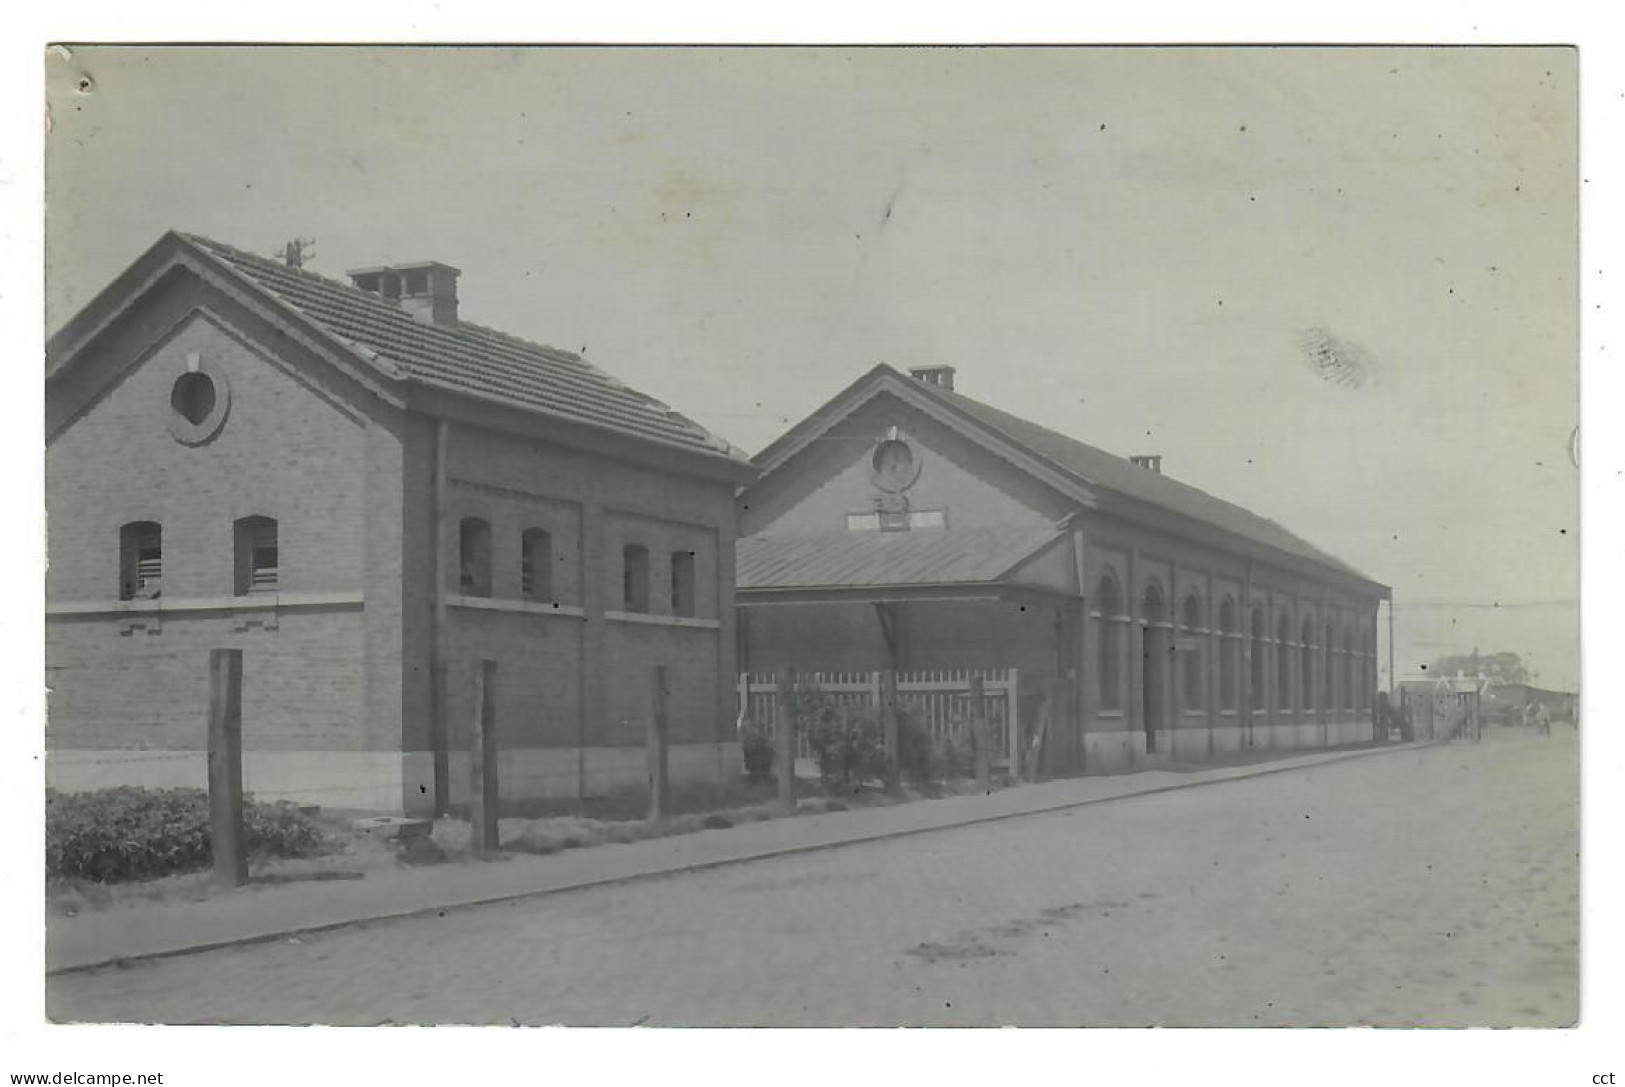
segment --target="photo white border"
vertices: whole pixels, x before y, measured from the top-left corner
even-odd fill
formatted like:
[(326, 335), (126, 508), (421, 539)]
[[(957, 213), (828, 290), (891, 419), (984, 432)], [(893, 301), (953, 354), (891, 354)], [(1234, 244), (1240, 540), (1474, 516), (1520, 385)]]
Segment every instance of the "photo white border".
[[(5, 929), (13, 938), (0, 1021), (0, 1077), (26, 1071), (163, 1070), (172, 1084), (433, 1082), (451, 1084), (658, 1075), (664, 1081), (819, 1083), (855, 1076), (959, 1083), (1026, 1075), (1087, 1083), (1406, 1084), (1588, 1084), (1594, 1074), (1625, 1076), (1621, 990), (1620, 796), (1625, 766), (1619, 695), (1609, 681), (1621, 648), (1619, 625), (1602, 622), (1625, 601), (1619, 510), (1625, 509), (1625, 430), (1616, 417), (1622, 398), (1617, 329), (1622, 277), (1619, 136), (1625, 131), (1625, 47), (1601, 4), (1365, 3), (1329, 19), (1301, 3), (1141, 3), (1109, 14), (1022, 2), (975, 6), (840, 1), (790, 6), (755, 3), (602, 3), (555, 11), (517, 4), (400, 2), (339, 5), (298, 0), (237, 10), (199, 1), (136, 5), (81, 0), (75, 4), (14, 10), (1, 49), (0, 234), (6, 258), (0, 280), (0, 318), (13, 385), (4, 399), (11, 500), (26, 529), (3, 534), (11, 606), (0, 610), (1, 793), (9, 839), (0, 868)], [(977, 1032), (813, 1032), (365, 1030), (50, 1027), (43, 1022), (42, 858), (43, 653), (42, 406), (33, 360), (42, 357), (42, 63), (47, 41), (94, 41), (897, 42), (938, 43), (1343, 42), (1347, 43), (1578, 44), (1582, 87), (1583, 457), (1584, 668), (1585, 818), (1582, 1024), (1576, 1031)]]

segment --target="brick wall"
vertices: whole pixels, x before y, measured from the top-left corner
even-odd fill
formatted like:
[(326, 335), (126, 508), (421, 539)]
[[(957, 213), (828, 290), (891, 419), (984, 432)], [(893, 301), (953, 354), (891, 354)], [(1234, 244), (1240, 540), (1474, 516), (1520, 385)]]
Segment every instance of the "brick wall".
[[(289, 355), (273, 357), (241, 331), (263, 328), (231, 303), (192, 282), (158, 291), (143, 316), (143, 330), (159, 322), (169, 331), (154, 344), (116, 329), (97, 343), (78, 367), (81, 381), (97, 375), (106, 385), (50, 443), (46, 455), (48, 530), (47, 605), (105, 606), (99, 615), (54, 616), (48, 624), (47, 661), (53, 683), (48, 734), (52, 747), (195, 747), (202, 743), (208, 648), (238, 646), (245, 650), (245, 746), (327, 749), (376, 747), (389, 741), (390, 685), (392, 612), (398, 611), (399, 574), (370, 564), (366, 542), (391, 515), (389, 501), (367, 505), (369, 476), (387, 483), (395, 438), (349, 405), (320, 366)], [(341, 596), (347, 603), (324, 608), (264, 610), (267, 597), (233, 601), (233, 521), (254, 514), (278, 520), (279, 594)], [(119, 527), (136, 520), (157, 521), (163, 528), (163, 586), (160, 600), (119, 616)], [(229, 408), (218, 434), (199, 445), (182, 444), (170, 432), (172, 386), (193, 364), (214, 376), (218, 400), (229, 389)], [(365, 594), (370, 622), (375, 604), (385, 631), (364, 639), (359, 599)], [(235, 319), (230, 333), (198, 306)]]
[(143, 620), (145, 627), (121, 636), (118, 622), (105, 619), (56, 619), (47, 626), (47, 746), (52, 749), (140, 749), (203, 750), (206, 746), (209, 650), (216, 648), (243, 649), (243, 742), (246, 750), (356, 750), (367, 746), (359, 710), (365, 670), (359, 609), (278, 613), (275, 628), (245, 627), (245, 622), (266, 622), (266, 615), (194, 614)]
[[(498, 660), (499, 743), (518, 747), (629, 746), (643, 744), (655, 664), (668, 666), (672, 743), (703, 743), (734, 739), (731, 697), (734, 658), (732, 488), (456, 423), (448, 428), (445, 588), (459, 596), (459, 521), (479, 517), (490, 526), (492, 595), (446, 609), (447, 714), (453, 751), (466, 745), (474, 662), (483, 658)], [(521, 536), (530, 527), (550, 532), (555, 614), (541, 601), (525, 601), (520, 590)], [(622, 549), (630, 542), (649, 550), (649, 617), (653, 622), (622, 619), (612, 614), (623, 610)], [(429, 516), (434, 437), (431, 426), (410, 431), (407, 486), (410, 506)], [(671, 616), (670, 555), (676, 550), (695, 553), (695, 626), (661, 622)], [(428, 626), (408, 622), (405, 653), (408, 671), (425, 666), (433, 649)], [(429, 583), (408, 578), (425, 589), (416, 598), (431, 611)], [(409, 745), (420, 730), (408, 730)]]
[[(119, 526), (130, 521), (151, 520), (163, 524), (164, 598), (227, 596), (233, 592), (233, 520), (256, 514), (279, 520), (280, 588), (296, 591), (361, 590), (364, 548), (365, 420), (315, 393), (298, 372), (290, 373), (204, 317), (195, 315), (99, 399), (46, 449), (49, 566), (46, 597), (52, 602), (111, 600), (117, 598)], [(197, 447), (180, 444), (169, 432), (171, 389), (193, 355), (216, 368), (230, 385), (230, 413), (215, 439)]]
[[(196, 751), (204, 744), (208, 649), (239, 646), (245, 650), (245, 749), (295, 761), (261, 767), (293, 796), (316, 766), (297, 754), (349, 751), (372, 802), (421, 808), (423, 764), (432, 742), (437, 526), (434, 504), (437, 418), (389, 407), (256, 311), (182, 271), (168, 274), (52, 382), (47, 404), (49, 549), (47, 661), (52, 681), (49, 743), (74, 768), (95, 748)], [(451, 606), (443, 629), (449, 664), (444, 695), (454, 754), (466, 740), (473, 661), (497, 659), (500, 743), (515, 752), (641, 744), (653, 665), (670, 668), (673, 744), (732, 741), (733, 599), (733, 487), (456, 422), (448, 427), (445, 580), (459, 594), (456, 521), (474, 515), (491, 523), (493, 604), (529, 604), (532, 610)], [(265, 597), (234, 598), (233, 521), (253, 514), (278, 520), (279, 607)], [(120, 604), (119, 526), (140, 519), (163, 525), (163, 592), (157, 600)], [(171, 390), (190, 368), (209, 373), (231, 400), (221, 429), (191, 444), (175, 440)], [(554, 613), (537, 614), (520, 592), (520, 536), (533, 526), (551, 532)], [(635, 539), (651, 554), (650, 625), (605, 616), (623, 608), (619, 549)], [(669, 556), (678, 549), (695, 555), (694, 618), (670, 623)], [(622, 760), (587, 768), (598, 788), (637, 768)], [(714, 768), (727, 759), (685, 750), (678, 762)], [(549, 756), (547, 789), (556, 791), (561, 764)]]

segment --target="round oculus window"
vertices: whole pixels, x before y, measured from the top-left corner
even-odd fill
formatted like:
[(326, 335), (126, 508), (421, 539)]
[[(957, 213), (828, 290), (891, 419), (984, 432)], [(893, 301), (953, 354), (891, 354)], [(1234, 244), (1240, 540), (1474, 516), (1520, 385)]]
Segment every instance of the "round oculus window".
[(170, 401), (169, 431), (176, 440), (188, 445), (198, 445), (214, 437), (224, 423), (230, 404), (230, 390), (224, 376), (207, 363), (200, 362), (176, 379), (171, 388)]
[(216, 394), (213, 379), (201, 372), (183, 374), (174, 384), (171, 396), (171, 407), (192, 426), (198, 426), (205, 422), (215, 406)]
[(871, 477), (874, 484), (881, 490), (893, 493), (901, 492), (911, 486), (919, 474), (920, 466), (908, 444), (901, 439), (889, 438), (878, 443), (871, 458)]

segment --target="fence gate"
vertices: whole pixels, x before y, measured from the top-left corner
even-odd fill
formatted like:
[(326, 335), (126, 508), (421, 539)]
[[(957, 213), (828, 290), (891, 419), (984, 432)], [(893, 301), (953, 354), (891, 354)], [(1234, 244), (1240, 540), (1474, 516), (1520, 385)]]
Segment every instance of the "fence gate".
[[(1019, 676), (1017, 668), (998, 670), (970, 669), (895, 673), (899, 702), (920, 716), (937, 744), (946, 740), (957, 723), (970, 717), (975, 709), (988, 721), (995, 751), (1001, 752), (1011, 768), (1019, 766), (1018, 750), (1021, 739), (1018, 710)], [(883, 672), (797, 673), (796, 683), (816, 689), (843, 705), (879, 711)], [(770, 736), (776, 733), (778, 681), (773, 673), (741, 673), (737, 687), (740, 726), (752, 721)], [(982, 677), (983, 691), (980, 707), (969, 706), (972, 676)], [(812, 757), (805, 732), (797, 740), (798, 758)]]

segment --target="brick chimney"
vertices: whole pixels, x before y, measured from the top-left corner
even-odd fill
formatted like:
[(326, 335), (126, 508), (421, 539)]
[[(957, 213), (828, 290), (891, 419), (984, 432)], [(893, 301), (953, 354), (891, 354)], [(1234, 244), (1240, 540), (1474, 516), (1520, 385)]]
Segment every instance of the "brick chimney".
[(1162, 455), (1134, 455), (1129, 458), (1130, 462), (1138, 467), (1144, 468), (1158, 474), (1162, 474)]
[(910, 376), (917, 380), (940, 387), (948, 391), (954, 391), (954, 382), (955, 368), (948, 365), (937, 365), (935, 366), (917, 367), (909, 369)]
[(457, 280), (461, 270), (439, 262), (427, 261), (388, 266), (354, 269), (347, 273), (357, 288), (394, 301), (415, 318), (426, 323), (455, 327), (458, 322)]

